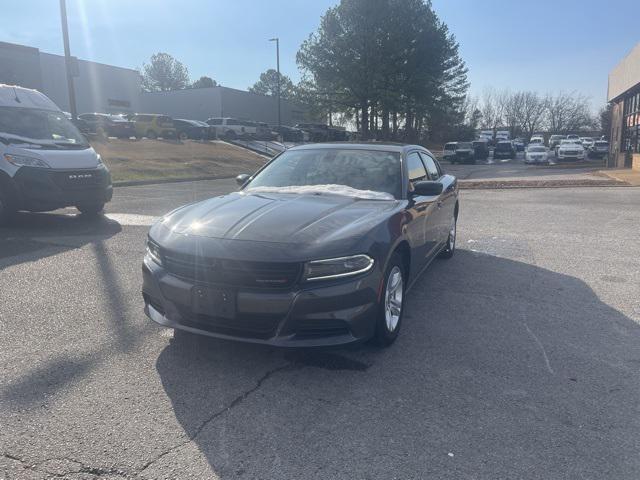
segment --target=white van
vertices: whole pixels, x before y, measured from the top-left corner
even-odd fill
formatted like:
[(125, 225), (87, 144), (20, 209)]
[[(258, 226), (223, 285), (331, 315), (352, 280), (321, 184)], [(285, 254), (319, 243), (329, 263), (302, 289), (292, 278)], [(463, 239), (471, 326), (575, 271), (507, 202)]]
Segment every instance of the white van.
[(111, 174), (86, 139), (58, 107), (47, 97), (38, 91), (20, 87), (0, 84), (0, 225), (13, 213), (18, 210), (35, 211), (49, 211), (74, 205), (82, 214), (95, 215), (102, 211), (104, 206), (112, 197)]
[(206, 123), (216, 129), (216, 133), (218, 137), (225, 137), (229, 139), (243, 138), (248, 137), (255, 136), (257, 132), (257, 125), (253, 122), (231, 118), (212, 117), (206, 120)]

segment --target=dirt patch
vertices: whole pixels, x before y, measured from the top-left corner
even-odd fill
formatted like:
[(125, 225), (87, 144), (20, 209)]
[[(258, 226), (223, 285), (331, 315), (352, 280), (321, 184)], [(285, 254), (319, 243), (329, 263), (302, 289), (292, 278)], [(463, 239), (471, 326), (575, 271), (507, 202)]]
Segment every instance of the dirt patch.
[(253, 173), (268, 161), (263, 157), (240, 147), (221, 142), (214, 142), (147, 140), (124, 140), (110, 139), (106, 142), (93, 141), (92, 144), (110, 170), (114, 182), (181, 179), (188, 178), (232, 177), (241, 173)]

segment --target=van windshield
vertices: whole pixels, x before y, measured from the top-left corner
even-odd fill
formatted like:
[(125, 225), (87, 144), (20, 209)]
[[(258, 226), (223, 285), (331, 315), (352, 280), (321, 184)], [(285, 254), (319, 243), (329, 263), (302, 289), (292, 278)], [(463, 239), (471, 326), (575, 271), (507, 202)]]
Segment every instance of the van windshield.
[(66, 118), (63, 112), (25, 108), (7, 107), (0, 107), (0, 138), (10, 143), (27, 143), (32, 142), (41, 146), (49, 146), (79, 148), (88, 148), (89, 146), (85, 138), (70, 120)]

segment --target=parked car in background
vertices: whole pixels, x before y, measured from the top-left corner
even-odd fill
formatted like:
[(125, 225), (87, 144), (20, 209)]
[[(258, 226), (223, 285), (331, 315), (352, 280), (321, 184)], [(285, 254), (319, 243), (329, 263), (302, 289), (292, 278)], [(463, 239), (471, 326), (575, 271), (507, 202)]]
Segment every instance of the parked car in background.
[(85, 215), (95, 215), (102, 211), (105, 204), (111, 200), (113, 192), (110, 173), (98, 155), (77, 128), (50, 99), (38, 91), (16, 86), (0, 85), (0, 225), (9, 220), (13, 213), (20, 210), (39, 212), (74, 206)]
[(209, 125), (203, 126), (197, 121), (185, 119), (174, 119), (173, 122), (176, 132), (177, 137), (181, 140), (191, 139), (196, 140), (203, 140), (209, 137)]
[(130, 121), (133, 122), (135, 135), (138, 139), (145, 137), (151, 139), (155, 139), (159, 137), (166, 138), (176, 138), (176, 130), (172, 118), (166, 115), (156, 114), (135, 114), (130, 116)]
[(455, 153), (457, 146), (457, 142), (449, 142), (444, 145), (442, 155), (442, 159), (445, 160), (451, 161), (452, 158), (455, 157)]
[(458, 163), (462, 164), (467, 163), (471, 164), (475, 163), (475, 154), (472, 142), (457, 142), (457, 146), (454, 155), (450, 158), (451, 164)]
[(561, 140), (566, 139), (566, 135), (559, 135), (555, 134), (550, 136), (548, 144), (549, 149), (555, 151), (556, 149), (559, 145), (561, 141)]
[(487, 141), (488, 145), (492, 145), (494, 137), (493, 136), (493, 130), (482, 130), (478, 135), (478, 140), (482, 140)]
[(91, 133), (90, 128), (86, 121), (85, 121), (78, 117), (74, 121), (70, 112), (63, 111), (63, 113), (69, 121), (71, 121), (78, 129), (82, 134), (86, 135)]
[(486, 161), (489, 157), (490, 153), (489, 146), (489, 142), (485, 140), (478, 140), (471, 142), (474, 150), (474, 156), (475, 160), (479, 160)]
[(256, 126), (249, 126), (246, 121), (228, 117), (213, 117), (206, 120), (207, 124), (215, 128), (217, 136), (227, 138), (233, 140), (233, 139), (246, 137), (256, 133)]
[(524, 162), (527, 164), (540, 164), (549, 162), (549, 152), (546, 146), (542, 144), (536, 143), (534, 144), (529, 144), (526, 150)]
[(581, 160), (585, 158), (585, 151), (579, 139), (568, 139), (562, 140), (557, 150), (556, 156), (558, 161), (577, 160)]
[(511, 141), (498, 141), (494, 149), (493, 156), (494, 159), (512, 159), (516, 157), (516, 152), (514, 147)]
[(513, 140), (513, 144), (515, 149), (517, 152), (524, 151), (525, 149), (525, 144), (524, 140), (520, 138), (517, 138)]
[(100, 137), (108, 137), (129, 138), (135, 135), (135, 131), (134, 124), (123, 116), (100, 113), (84, 113), (77, 116), (79, 120), (85, 121), (90, 133), (95, 134)]
[(275, 140), (275, 134), (268, 124), (263, 122), (250, 122), (255, 124), (256, 130), (254, 135), (256, 139), (263, 140)]
[(532, 136), (530, 140), (529, 145), (544, 145), (544, 137), (540, 136)]
[(330, 136), (329, 127), (323, 124), (309, 123), (300, 123), (294, 127), (304, 131), (308, 132), (311, 142), (325, 142), (330, 140)]
[(238, 175), (239, 191), (179, 208), (153, 225), (148, 235), (147, 248), (142, 267), (144, 308), (150, 319), (162, 326), (201, 335), (281, 347), (338, 346), (372, 339), (380, 346), (390, 346), (401, 329), (408, 287), (436, 257), (447, 259), (454, 255), (459, 207), (457, 178), (444, 173), (435, 159), (424, 147), (366, 143), (295, 146), (276, 157), (254, 175)]
[(338, 141), (340, 142), (348, 140), (348, 135), (345, 127), (341, 127), (333, 126), (329, 128), (329, 141)]
[(270, 128), (285, 142), (301, 143), (305, 141), (305, 132), (299, 129), (293, 127), (282, 125), (278, 126), (273, 124)]
[(595, 158), (602, 158), (608, 155), (609, 151), (609, 142), (605, 140), (596, 140), (588, 152), (590, 157)]
[(496, 134), (496, 142), (502, 141), (506, 141), (511, 139), (509, 131), (503, 130), (501, 131), (497, 131)]
[(580, 140), (580, 139), (579, 135), (575, 134), (571, 134), (567, 135), (566, 139), (571, 140)]
[(594, 143), (594, 139), (590, 137), (582, 137), (580, 138), (583, 148), (587, 151), (592, 147)]

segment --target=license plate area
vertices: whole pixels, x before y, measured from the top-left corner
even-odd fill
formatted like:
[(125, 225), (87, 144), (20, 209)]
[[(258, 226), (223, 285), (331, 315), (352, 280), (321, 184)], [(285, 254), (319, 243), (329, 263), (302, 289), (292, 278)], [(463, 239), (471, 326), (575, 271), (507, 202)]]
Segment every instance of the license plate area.
[(204, 286), (196, 286), (192, 287), (192, 310), (194, 314), (229, 319), (235, 318), (236, 314), (236, 291), (226, 288), (219, 288)]

